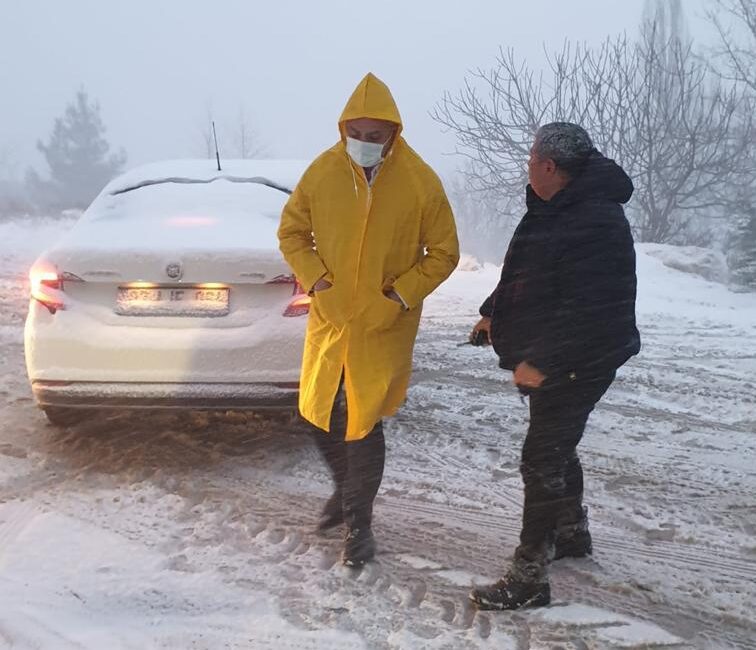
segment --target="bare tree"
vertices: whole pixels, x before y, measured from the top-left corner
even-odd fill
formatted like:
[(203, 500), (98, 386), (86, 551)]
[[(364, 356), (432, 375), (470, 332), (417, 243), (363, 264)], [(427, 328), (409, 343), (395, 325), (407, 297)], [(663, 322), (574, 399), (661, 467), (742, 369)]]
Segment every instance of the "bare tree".
[(528, 151), (538, 126), (546, 122), (561, 120), (579, 123), (590, 132), (598, 148), (619, 161), (633, 178), (637, 191), (629, 211), (637, 237), (644, 242), (692, 241), (703, 218), (722, 211), (722, 191), (748, 146), (741, 133), (753, 136), (753, 117), (739, 124), (741, 132), (734, 131), (735, 115), (743, 115), (744, 94), (715, 80), (693, 53), (691, 45), (672, 32), (661, 33), (669, 25), (655, 18), (645, 23), (636, 43), (623, 36), (607, 40), (597, 48), (567, 42), (559, 53), (548, 54), (546, 71), (538, 74), (516, 59), (513, 51), (501, 51), (493, 69), (474, 72), (457, 95), (446, 94), (434, 113), (434, 118), (458, 135), (458, 151), (470, 161), (466, 173), (471, 190), (496, 193), (505, 201), (522, 195)]
[(727, 245), (728, 257), (733, 279), (740, 284), (756, 287), (756, 147), (752, 147), (753, 134), (747, 127), (756, 111), (756, 0), (716, 0), (708, 15), (717, 32), (718, 42), (711, 53), (710, 62), (715, 71), (728, 81), (745, 89), (750, 98), (743, 110), (738, 127), (740, 138), (750, 145), (750, 152), (741, 165), (739, 174), (733, 176), (731, 190), (723, 193), (722, 200), (727, 203), (731, 218), (732, 232)]
[(459, 153), (466, 157), (469, 163), (464, 171), (474, 190), (493, 192), (506, 200), (521, 195), (527, 175), (525, 164), (537, 129), (545, 122), (563, 120), (581, 123), (590, 130), (600, 148), (617, 152), (627, 149), (629, 111), (614, 109), (630, 102), (637, 61), (625, 37), (612, 41), (608, 40), (597, 50), (578, 44), (566, 43), (560, 52), (547, 53), (547, 73), (537, 73), (518, 61), (513, 50), (500, 50), (495, 66), (491, 70), (478, 69), (465, 82), (464, 88), (456, 95), (447, 92), (433, 114), (434, 118), (457, 135)]
[(746, 85), (756, 93), (756, 0), (714, 0), (714, 7), (708, 11), (708, 17), (716, 29), (720, 42), (714, 51), (714, 64), (722, 75), (732, 81)]
[(212, 124), (216, 122), (219, 151), (221, 159), (234, 157), (235, 158), (247, 159), (259, 157), (267, 153), (267, 149), (255, 129), (247, 111), (244, 106), (240, 106), (236, 119), (232, 121), (224, 121), (222, 129), (215, 116), (212, 106), (209, 101), (206, 105), (205, 113), (199, 127), (200, 145), (203, 157), (215, 159), (215, 142)]
[(689, 44), (690, 42), (681, 0), (645, 0), (642, 25), (653, 25), (657, 44), (659, 48), (664, 48), (667, 42), (672, 41)]
[(267, 148), (261, 141), (259, 134), (254, 127), (245, 106), (239, 108), (237, 119), (235, 125), (230, 129), (231, 137), (234, 146), (232, 150), (235, 156), (242, 159), (249, 159), (264, 156), (267, 152)]
[(695, 56), (691, 45), (671, 36), (658, 41), (656, 23), (646, 23), (637, 49), (639, 64), (635, 101), (628, 107), (633, 115), (634, 148), (639, 159), (629, 168), (638, 188), (634, 214), (637, 234), (642, 241), (700, 243), (704, 242), (713, 217), (726, 218), (726, 204), (722, 200), (748, 150), (748, 141), (741, 136), (754, 133), (752, 115), (743, 123), (738, 121), (748, 100), (738, 88), (726, 85), (708, 73), (704, 64)]
[(449, 197), (454, 209), (461, 249), (465, 253), (472, 254), (479, 262), (501, 264), (506, 242), (510, 239), (516, 225), (515, 212), (509, 209), (507, 205), (502, 205), (500, 196), (489, 192), (470, 192), (463, 176), (457, 175), (448, 185)]

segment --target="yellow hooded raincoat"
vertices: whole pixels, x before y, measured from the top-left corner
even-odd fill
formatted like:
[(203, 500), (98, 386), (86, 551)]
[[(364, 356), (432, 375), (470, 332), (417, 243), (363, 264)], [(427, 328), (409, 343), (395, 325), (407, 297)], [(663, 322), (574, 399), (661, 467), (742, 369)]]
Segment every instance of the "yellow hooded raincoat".
[[(339, 121), (341, 141), (318, 157), (306, 171), (284, 209), (278, 234), (282, 253), (306, 291), (323, 277), (334, 285), (313, 295), (304, 350), (299, 405), (304, 418), (328, 432), (331, 412), (343, 373), (348, 413), (346, 440), (363, 439), (382, 417), (393, 415), (403, 403), (411, 374), (412, 355), (424, 298), (451, 274), (460, 258), (454, 218), (439, 178), (400, 136), (401, 118), (389, 88), (372, 74), (366, 75), (349, 100)], [(362, 168), (355, 164), (345, 150), (345, 121), (365, 117), (395, 122), (399, 128), (391, 150), (382, 163), (370, 188)], [(405, 301), (410, 310), (384, 296), (384, 289), (392, 287)]]

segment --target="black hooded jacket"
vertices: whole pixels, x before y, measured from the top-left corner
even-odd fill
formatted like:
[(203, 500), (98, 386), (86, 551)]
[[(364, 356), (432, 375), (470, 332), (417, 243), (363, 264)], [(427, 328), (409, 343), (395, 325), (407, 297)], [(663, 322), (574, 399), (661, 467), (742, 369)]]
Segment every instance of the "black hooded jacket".
[(526, 361), (551, 379), (556, 380), (571, 373), (582, 374), (615, 370), (640, 351), (640, 338), (635, 319), (636, 280), (633, 238), (621, 204), (629, 201), (634, 188), (631, 180), (617, 164), (594, 150), (578, 176), (548, 202), (539, 198), (528, 185), (527, 192), (527, 212), (516, 229), (505, 258), (500, 282), (494, 292), (482, 305), (480, 314), (492, 318), (492, 342), (502, 368), (513, 370), (521, 361)]

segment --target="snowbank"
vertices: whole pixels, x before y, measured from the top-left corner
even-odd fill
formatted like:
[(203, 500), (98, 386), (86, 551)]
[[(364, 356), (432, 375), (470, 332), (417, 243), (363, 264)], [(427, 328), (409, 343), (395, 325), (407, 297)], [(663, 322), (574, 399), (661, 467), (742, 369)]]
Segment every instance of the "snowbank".
[(688, 246), (679, 247), (660, 244), (637, 244), (637, 250), (641, 253), (656, 258), (669, 268), (698, 276), (706, 280), (723, 283), (728, 282), (729, 272), (726, 260), (723, 254), (717, 251), (700, 247)]
[(467, 254), (462, 254), (457, 268), (458, 271), (473, 272), (480, 271), (482, 267), (480, 263), (474, 256)]
[[(657, 316), (677, 320), (682, 319), (705, 327), (714, 323), (731, 327), (751, 328), (756, 321), (756, 293), (735, 293), (719, 282), (705, 281), (698, 272), (702, 267), (693, 262), (688, 271), (672, 268), (669, 263), (681, 262), (684, 258), (684, 251), (689, 249), (671, 246), (653, 245), (651, 253), (647, 249), (648, 245), (641, 244), (636, 247), (637, 253), (638, 294), (637, 313), (641, 321)], [(707, 258), (703, 255), (698, 255), (698, 262)]]
[[(718, 281), (706, 281), (701, 274), (721, 277), (722, 256), (717, 252), (689, 247), (641, 244), (636, 245), (638, 286), (637, 313), (640, 322), (657, 319), (681, 319), (692, 322), (724, 324), (731, 327), (749, 327), (756, 323), (756, 293), (735, 293)], [(451, 311), (450, 300), (455, 304), (453, 311), (459, 312), (461, 307), (474, 317), (482, 301), (493, 291), (499, 281), (500, 267), (490, 264), (479, 266), (468, 255), (452, 276), (438, 291), (439, 302), (430, 302), (428, 311), (433, 314), (438, 310)]]
[(67, 211), (64, 215), (57, 217), (26, 217), (0, 222), (0, 257), (13, 256), (19, 258), (34, 258), (46, 248), (50, 246), (63, 236), (73, 225), (79, 217), (79, 213)]

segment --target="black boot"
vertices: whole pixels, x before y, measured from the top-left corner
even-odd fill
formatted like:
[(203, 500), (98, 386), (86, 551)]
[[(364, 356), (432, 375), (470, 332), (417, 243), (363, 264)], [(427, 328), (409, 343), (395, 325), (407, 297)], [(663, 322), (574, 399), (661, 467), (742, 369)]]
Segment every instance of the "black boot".
[(376, 546), (371, 528), (373, 511), (373, 503), (380, 485), (383, 473), (385, 456), (385, 443), (382, 424), (380, 421), (364, 439), (346, 442), (347, 470), (342, 490), (343, 496), (343, 511), (347, 530), (342, 557), (344, 565), (352, 567), (359, 567), (372, 560), (375, 554)]
[(318, 533), (324, 533), (331, 529), (344, 523), (344, 517), (342, 503), (342, 496), (341, 491), (337, 489), (328, 500), (324, 508), (318, 521), (317, 530)]
[(469, 597), (479, 610), (511, 610), (524, 608), (544, 606), (550, 604), (550, 587), (543, 563), (539, 562), (530, 562), (520, 559), (515, 559), (511, 568), (504, 578), (491, 585), (479, 587), (472, 590)]
[(555, 561), (566, 557), (573, 558), (582, 558), (591, 555), (593, 551), (592, 540), (588, 527), (587, 508), (581, 508), (579, 518), (575, 521), (569, 523), (558, 522), (554, 537), (554, 543), (553, 560)]
[(345, 539), (342, 561), (345, 566), (356, 568), (362, 566), (374, 558), (376, 547), (375, 540), (369, 525), (350, 527), (347, 532)]
[(555, 561), (564, 558), (583, 558), (592, 555), (593, 550), (592, 543), (592, 539), (590, 534), (587, 530), (576, 534), (569, 538), (562, 538), (556, 537), (554, 545), (554, 553), (553, 560)]

